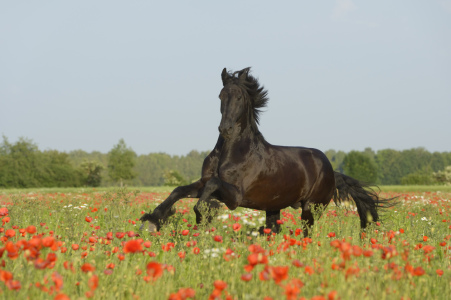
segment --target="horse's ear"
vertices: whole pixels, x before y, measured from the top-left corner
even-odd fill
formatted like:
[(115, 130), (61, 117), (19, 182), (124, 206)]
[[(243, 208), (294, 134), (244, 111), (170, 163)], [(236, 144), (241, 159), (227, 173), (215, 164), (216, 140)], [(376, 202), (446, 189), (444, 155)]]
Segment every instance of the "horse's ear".
[(225, 86), (230, 76), (229, 75), (226, 69), (227, 68), (224, 68), (221, 74), (221, 77), (223, 82), (223, 86)]
[(238, 76), (240, 80), (245, 80), (247, 77), (250, 70), (250, 67), (244, 69), (240, 71), (239, 70)]

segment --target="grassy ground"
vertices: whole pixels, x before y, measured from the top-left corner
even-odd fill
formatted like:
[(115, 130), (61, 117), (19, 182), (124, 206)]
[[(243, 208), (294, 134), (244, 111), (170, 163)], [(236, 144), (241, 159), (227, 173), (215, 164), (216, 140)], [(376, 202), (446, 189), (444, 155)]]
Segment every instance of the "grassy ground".
[[(0, 195), (24, 193), (90, 193), (107, 192), (116, 191), (119, 187), (100, 187), (96, 188), (38, 188), (16, 189), (0, 189)], [(400, 193), (411, 192), (440, 192), (451, 193), (451, 186), (437, 185), (383, 185), (378, 188), (384, 192), (396, 192)], [(157, 187), (127, 187), (128, 190), (144, 192), (151, 193), (158, 193), (171, 192), (175, 187), (163, 186)]]
[(315, 225), (311, 238), (303, 238), (303, 225), (299, 210), (287, 209), (283, 211), (282, 233), (276, 235), (262, 236), (255, 234), (255, 229), (264, 224), (264, 213), (240, 208), (234, 211), (223, 209), (210, 225), (196, 227), (192, 208), (196, 202), (193, 198), (177, 202), (177, 212), (168, 225), (157, 234), (138, 231), (139, 218), (143, 212), (154, 208), (167, 196), (172, 188), (86, 189), (53, 189), (9, 190), (0, 192), (0, 215), (2, 219), (0, 251), (0, 298), (9, 299), (209, 299), (298, 299), (447, 299), (451, 292), (451, 221), (451, 193), (445, 189), (437, 193), (436, 189), (418, 190), (416, 186), (398, 190), (388, 187), (381, 187), (385, 197), (399, 196), (400, 204), (384, 214), (384, 223), (371, 226), (362, 237), (359, 227), (359, 219), (355, 212), (331, 205)]

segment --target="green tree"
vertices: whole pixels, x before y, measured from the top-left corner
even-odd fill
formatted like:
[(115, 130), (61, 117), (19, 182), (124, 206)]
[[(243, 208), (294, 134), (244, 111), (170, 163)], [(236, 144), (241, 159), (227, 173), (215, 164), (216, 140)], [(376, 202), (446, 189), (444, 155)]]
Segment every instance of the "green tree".
[(334, 170), (339, 172), (343, 172), (343, 161), (346, 155), (347, 154), (343, 151), (336, 151), (332, 149), (325, 151), (325, 154), (329, 160)]
[(366, 154), (356, 151), (350, 151), (344, 159), (343, 164), (344, 173), (349, 176), (369, 183), (376, 183), (377, 179), (377, 169), (376, 165), (372, 159)]
[(180, 186), (185, 185), (188, 183), (187, 182), (180, 173), (176, 171), (171, 170), (166, 172), (165, 172), (164, 176), (165, 182), (164, 180), (164, 185), (169, 186)]
[(439, 184), (451, 185), (451, 166), (447, 166), (444, 170), (436, 172), (433, 173), (433, 176), (436, 182), (441, 183)]
[(10, 188), (13, 187), (19, 188), (38, 187), (73, 187), (80, 186), (80, 174), (73, 166), (67, 154), (53, 150), (41, 152), (33, 142), (27, 139), (21, 138), (14, 144), (8, 142), (7, 138), (3, 136), (3, 141), (0, 147), (0, 187)]
[(102, 178), (102, 171), (105, 167), (100, 163), (96, 161), (89, 161), (85, 160), (80, 166), (81, 171), (83, 175), (83, 183), (87, 186), (96, 187), (100, 186)]
[(135, 167), (136, 153), (132, 149), (127, 147), (123, 139), (120, 139), (118, 144), (114, 146), (112, 150), (108, 154), (108, 174), (111, 179), (115, 182), (120, 182), (120, 186), (123, 187), (123, 181), (131, 180), (136, 177), (136, 173), (133, 170), (134, 165)]
[(403, 171), (400, 163), (402, 154), (399, 151), (391, 149), (378, 150), (375, 160), (377, 166), (378, 172), (378, 180), (380, 184), (401, 184), (401, 178), (405, 175)]

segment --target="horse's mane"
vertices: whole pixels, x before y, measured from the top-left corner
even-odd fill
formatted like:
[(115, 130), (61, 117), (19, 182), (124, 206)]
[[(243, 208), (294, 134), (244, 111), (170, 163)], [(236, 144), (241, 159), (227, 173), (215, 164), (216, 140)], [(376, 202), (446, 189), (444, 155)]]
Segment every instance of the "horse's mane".
[(223, 81), (224, 85), (231, 83), (235, 84), (246, 91), (249, 96), (250, 104), (249, 115), (250, 113), (251, 124), (253, 131), (258, 134), (261, 134), (256, 126), (259, 124), (260, 116), (261, 111), (262, 113), (262, 108), (266, 107), (269, 100), (267, 90), (260, 84), (256, 78), (249, 74), (250, 67), (244, 69), (240, 71), (233, 72), (228, 72), (224, 69), (222, 76)]

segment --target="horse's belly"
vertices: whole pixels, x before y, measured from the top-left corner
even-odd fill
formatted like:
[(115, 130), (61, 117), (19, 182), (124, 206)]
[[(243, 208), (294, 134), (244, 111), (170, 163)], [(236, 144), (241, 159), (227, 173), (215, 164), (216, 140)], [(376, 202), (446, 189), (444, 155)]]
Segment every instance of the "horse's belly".
[(275, 211), (283, 209), (292, 206), (302, 200), (300, 193), (299, 188), (293, 189), (288, 189), (277, 191), (279, 192), (270, 191), (264, 188), (259, 188), (261, 189), (256, 189), (245, 194), (242, 203), (239, 205), (242, 207), (253, 209)]

